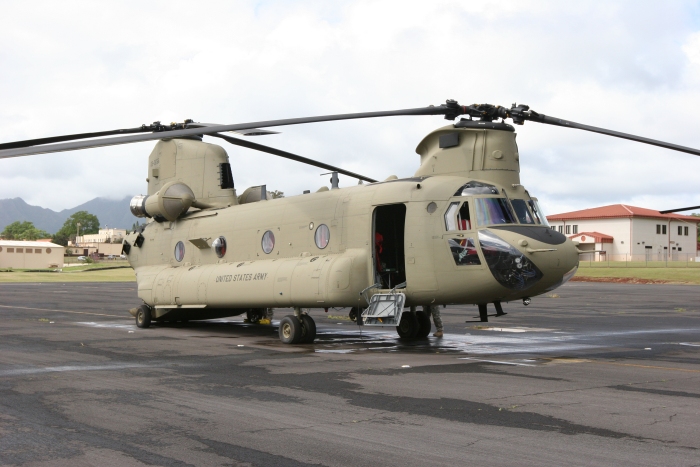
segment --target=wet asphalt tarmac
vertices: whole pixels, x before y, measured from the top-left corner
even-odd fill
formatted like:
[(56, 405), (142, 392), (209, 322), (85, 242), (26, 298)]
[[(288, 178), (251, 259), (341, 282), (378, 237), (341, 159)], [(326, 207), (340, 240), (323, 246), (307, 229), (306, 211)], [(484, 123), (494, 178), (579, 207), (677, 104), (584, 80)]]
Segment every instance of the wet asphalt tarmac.
[[(137, 328), (127, 310), (138, 305), (134, 283), (0, 284), (0, 465), (49, 466), (125, 465), (270, 466), (581, 465), (700, 466), (700, 286), (568, 283), (549, 297), (536, 297), (528, 308), (517, 302), (503, 305), (508, 315), (480, 324), (476, 307), (448, 307), (441, 312), (446, 325), (445, 338), (401, 342), (391, 328), (362, 328), (344, 319), (348, 310), (311, 310), (320, 332), (314, 345), (284, 346), (278, 340), (276, 327), (244, 324), (241, 318)], [(288, 310), (275, 310), (277, 320)]]

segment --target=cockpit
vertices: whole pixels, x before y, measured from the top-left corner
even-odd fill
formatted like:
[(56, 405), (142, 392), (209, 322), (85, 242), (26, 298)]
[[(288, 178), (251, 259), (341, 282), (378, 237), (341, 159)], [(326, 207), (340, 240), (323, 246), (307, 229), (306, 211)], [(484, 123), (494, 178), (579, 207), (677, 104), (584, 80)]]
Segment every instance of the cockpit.
[(474, 206), (475, 224), (472, 220), (469, 209), (469, 201), (455, 201), (450, 204), (445, 214), (445, 226), (447, 231), (462, 230), (471, 230), (472, 228), (503, 224), (524, 224), (550, 226), (542, 212), (536, 199), (530, 197), (528, 191), (524, 191), (529, 199), (508, 198), (504, 190), (499, 193), (498, 189), (492, 185), (472, 181), (462, 186), (453, 196), (470, 196)]
[[(496, 227), (511, 224), (550, 227), (536, 200), (525, 190), (526, 198), (510, 198), (504, 190), (499, 190), (496, 186), (479, 182), (471, 181), (458, 189), (444, 214), (445, 231), (455, 233), (447, 239), (456, 266), (479, 266), (483, 263), (478, 250), (480, 246), (483, 259), (499, 283), (512, 290), (525, 290), (543, 278), (540, 270), (514, 246), (505, 241), (497, 235), (495, 229), (487, 229), (483, 227)], [(457, 197), (469, 197), (468, 201), (455, 199)], [(463, 231), (471, 231), (474, 233), (460, 233)]]

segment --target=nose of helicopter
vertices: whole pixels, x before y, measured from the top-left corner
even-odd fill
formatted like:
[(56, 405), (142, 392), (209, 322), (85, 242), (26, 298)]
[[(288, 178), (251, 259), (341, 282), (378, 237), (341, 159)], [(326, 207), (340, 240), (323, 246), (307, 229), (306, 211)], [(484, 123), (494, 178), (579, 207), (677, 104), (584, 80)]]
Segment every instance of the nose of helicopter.
[(551, 290), (563, 284), (573, 276), (578, 266), (578, 252), (573, 242), (562, 234), (544, 226), (502, 225), (480, 230), (478, 235), (481, 248), (487, 263), (495, 279), (502, 285), (519, 295), (532, 296)]

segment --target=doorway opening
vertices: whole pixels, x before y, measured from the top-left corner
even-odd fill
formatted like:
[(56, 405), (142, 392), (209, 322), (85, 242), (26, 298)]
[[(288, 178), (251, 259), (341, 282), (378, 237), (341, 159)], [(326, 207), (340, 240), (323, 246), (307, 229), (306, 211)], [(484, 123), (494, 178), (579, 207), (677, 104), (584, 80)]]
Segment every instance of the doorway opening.
[(396, 204), (377, 207), (374, 212), (373, 227), (374, 248), (373, 255), (376, 281), (381, 283), (383, 288), (391, 288), (406, 281), (404, 243), (406, 208), (405, 204)]

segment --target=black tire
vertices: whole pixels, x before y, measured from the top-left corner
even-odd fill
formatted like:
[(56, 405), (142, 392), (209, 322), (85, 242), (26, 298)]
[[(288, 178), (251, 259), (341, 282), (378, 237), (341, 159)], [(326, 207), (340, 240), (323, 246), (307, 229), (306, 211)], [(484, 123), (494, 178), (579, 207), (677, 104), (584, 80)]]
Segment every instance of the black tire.
[(300, 343), (311, 343), (315, 340), (316, 334), (316, 328), (315, 321), (308, 315), (305, 314), (301, 316), (302, 330), (302, 338), (300, 339)]
[(136, 314), (136, 323), (137, 327), (142, 328), (146, 328), (150, 327), (151, 323), (151, 308), (144, 304), (139, 307)]
[(299, 319), (292, 315), (288, 315), (281, 320), (279, 326), (279, 335), (282, 342), (286, 344), (297, 344), (301, 340), (302, 334), (302, 325)]
[(415, 314), (407, 311), (402, 314), (401, 320), (399, 324), (396, 328), (397, 332), (401, 338), (413, 338), (417, 335), (419, 328), (418, 321)]
[(431, 321), (429, 315), (424, 311), (421, 310), (416, 312), (416, 317), (418, 324), (418, 330), (416, 336), (418, 338), (426, 338), (430, 334), (431, 328)]
[(358, 311), (357, 307), (352, 307), (349, 313), (349, 317), (351, 321), (356, 322), (357, 322), (358, 315)]

